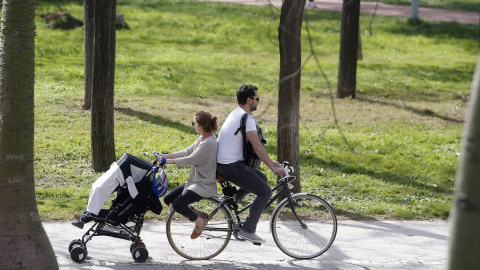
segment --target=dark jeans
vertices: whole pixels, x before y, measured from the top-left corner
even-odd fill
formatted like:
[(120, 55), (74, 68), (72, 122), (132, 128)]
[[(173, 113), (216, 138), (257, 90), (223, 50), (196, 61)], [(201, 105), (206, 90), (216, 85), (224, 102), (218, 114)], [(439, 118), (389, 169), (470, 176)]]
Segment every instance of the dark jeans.
[(126, 178), (133, 175), (132, 174), (131, 167), (134, 166), (140, 168), (144, 170), (150, 170), (153, 165), (152, 163), (127, 153), (124, 153), (120, 159), (118, 160), (117, 164), (120, 168), (124, 177), (124, 179), (128, 179)]
[(190, 221), (194, 221), (199, 217), (196, 213), (195, 214), (189, 205), (192, 203), (200, 201), (203, 198), (195, 192), (189, 190), (183, 191), (185, 184), (182, 184), (171, 191), (165, 195), (164, 200), (164, 204), (168, 205), (172, 204), (173, 209), (177, 212), (188, 218)]
[(253, 193), (257, 196), (250, 207), (249, 214), (242, 228), (248, 232), (254, 233), (256, 230), (257, 224), (260, 218), (261, 214), (264, 210), (272, 194), (272, 192), (267, 182), (267, 176), (257, 169), (255, 170), (248, 166), (242, 161), (241, 161), (230, 164), (221, 164), (217, 163), (217, 173), (219, 174), (229, 181), (240, 187), (239, 191), (237, 192), (237, 196), (241, 196), (249, 193)]

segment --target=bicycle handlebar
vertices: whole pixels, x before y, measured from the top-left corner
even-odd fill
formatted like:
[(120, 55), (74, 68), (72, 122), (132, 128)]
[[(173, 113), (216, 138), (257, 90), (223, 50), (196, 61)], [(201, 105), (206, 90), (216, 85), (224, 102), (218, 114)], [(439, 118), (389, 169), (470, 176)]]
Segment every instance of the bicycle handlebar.
[(290, 174), (290, 173), (294, 173), (294, 171), (295, 171), (293, 166), (290, 166), (289, 162), (288, 161), (284, 161), (283, 164), (284, 169), (286, 173), (286, 175), (282, 178), (287, 178), (293, 176), (291, 175)]

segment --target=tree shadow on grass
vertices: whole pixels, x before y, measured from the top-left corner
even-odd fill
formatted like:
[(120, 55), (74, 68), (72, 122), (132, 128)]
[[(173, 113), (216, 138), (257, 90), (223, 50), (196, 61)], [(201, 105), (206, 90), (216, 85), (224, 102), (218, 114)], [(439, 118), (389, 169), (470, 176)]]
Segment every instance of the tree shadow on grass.
[(195, 134), (195, 132), (190, 125), (185, 125), (178, 122), (173, 121), (160, 116), (150, 114), (150, 113), (143, 112), (135, 110), (128, 108), (124, 108), (118, 107), (114, 110), (125, 115), (138, 118), (139, 119), (157, 125), (169, 127), (174, 128), (181, 131), (186, 133)]
[[(453, 1), (455, 2), (443, 3), (441, 3), (441, 4), (438, 8), (446, 9), (451, 10), (456, 10), (474, 12), (480, 12), (480, 4), (477, 2)], [(437, 8), (437, 6), (432, 7)]]
[(302, 164), (314, 166), (320, 166), (325, 167), (337, 172), (348, 174), (358, 174), (365, 175), (373, 179), (377, 179), (389, 183), (395, 183), (401, 185), (415, 188), (429, 192), (443, 194), (449, 194), (451, 191), (446, 187), (441, 185), (435, 186), (430, 185), (417, 180), (407, 175), (403, 175), (399, 173), (394, 172), (380, 171), (376, 171), (360, 166), (347, 166), (339, 162), (335, 161), (326, 161), (322, 159), (317, 157), (307, 156), (305, 154), (301, 154), (300, 156)]
[(392, 33), (399, 34), (407, 36), (423, 36), (432, 38), (437, 37), (445, 37), (458, 39), (462, 39), (479, 40), (479, 34), (478, 36), (479, 26), (477, 25), (472, 25), (462, 24), (454, 22), (446, 22), (428, 21), (421, 20), (417, 21), (409, 21), (406, 23), (402, 23), (394, 24), (386, 30)]
[[(415, 196), (419, 196), (419, 193), (425, 194), (426, 197), (432, 197), (428, 194), (438, 194), (441, 196), (447, 196), (452, 194), (453, 187), (451, 188), (443, 184), (435, 185), (430, 185), (414, 178), (400, 173), (383, 171), (374, 171), (361, 166), (348, 166), (336, 161), (332, 161), (328, 162), (322, 159), (315, 157), (310, 157), (306, 158), (301, 154), (301, 163), (305, 166), (311, 165), (314, 166), (321, 166), (337, 172), (338, 176), (344, 173), (347, 175), (364, 175), (379, 182), (381, 181), (406, 187), (416, 189)], [(337, 200), (339, 202), (343, 201), (341, 195), (349, 195), (345, 194), (338, 194), (332, 193), (325, 197), (335, 210), (336, 216), (354, 220), (375, 220), (379, 217), (389, 216), (388, 213), (367, 214), (357, 213), (358, 209), (350, 209), (336, 205)], [(381, 194), (372, 194), (365, 195), (370, 198), (378, 197), (377, 199), (393, 205), (409, 207), (414, 207), (416, 204), (412, 201), (406, 201), (400, 196), (394, 196), (391, 198), (382, 198)], [(430, 215), (442, 218), (448, 217), (448, 213), (433, 213)], [(404, 218), (401, 214), (399, 217), (391, 216), (391, 218)], [(392, 192), (396, 191), (392, 186)], [(354, 181), (351, 185), (355, 185)]]
[(414, 108), (414, 107), (403, 104), (394, 103), (394, 102), (383, 101), (367, 98), (357, 97), (356, 100), (373, 104), (381, 104), (379, 105), (394, 107), (394, 108), (406, 110), (418, 115), (430, 117), (434, 117), (442, 120), (457, 123), (464, 123), (464, 119), (459, 119), (443, 115), (438, 114), (428, 109), (422, 109)]

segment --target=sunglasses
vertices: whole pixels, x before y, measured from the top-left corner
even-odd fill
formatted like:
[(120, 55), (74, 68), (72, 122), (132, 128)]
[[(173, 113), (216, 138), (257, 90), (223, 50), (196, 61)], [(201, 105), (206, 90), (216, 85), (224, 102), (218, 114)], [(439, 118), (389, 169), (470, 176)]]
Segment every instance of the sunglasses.
[(253, 96), (248, 98), (255, 99), (257, 101), (259, 101), (260, 97), (259, 99), (259, 96)]

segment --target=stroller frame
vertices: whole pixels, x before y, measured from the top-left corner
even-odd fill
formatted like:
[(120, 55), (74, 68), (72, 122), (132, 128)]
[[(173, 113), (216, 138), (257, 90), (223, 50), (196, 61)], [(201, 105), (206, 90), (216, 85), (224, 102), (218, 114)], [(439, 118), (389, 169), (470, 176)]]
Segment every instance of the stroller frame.
[[(130, 251), (134, 260), (137, 262), (142, 263), (148, 259), (148, 251), (140, 236), (141, 230), (143, 226), (145, 212), (140, 214), (136, 214), (129, 219), (129, 221), (125, 224), (120, 223), (115, 225), (110, 223), (108, 219), (96, 218), (94, 219), (95, 223), (87, 231), (82, 237), (82, 239), (78, 239), (71, 241), (69, 248), (69, 252), (73, 261), (80, 263), (84, 261), (88, 255), (87, 244), (93, 237), (100, 236), (105, 236), (132, 241), (130, 247)], [(132, 226), (127, 226), (128, 222), (135, 222)]]
[[(71, 259), (79, 264), (87, 258), (88, 253), (87, 244), (93, 237), (100, 236), (106, 236), (131, 241), (130, 252), (135, 262), (144, 263), (149, 257), (148, 251), (140, 236), (141, 231), (143, 227), (145, 214), (148, 210), (149, 200), (151, 196), (155, 196), (153, 193), (149, 194), (144, 204), (140, 206), (141, 208), (131, 215), (127, 217), (127, 221), (118, 222), (108, 218), (127, 210), (121, 208), (121, 202), (116, 202), (117, 198), (121, 191), (128, 193), (127, 188), (127, 182), (122, 186), (116, 188), (117, 196), (114, 200), (110, 209), (102, 209), (98, 216), (92, 216), (91, 219), (94, 223), (80, 239), (76, 239), (70, 242), (68, 249)], [(148, 170), (142, 179), (138, 184), (144, 184), (143, 181), (150, 181), (156, 161), (152, 165), (152, 169)], [(125, 204), (133, 199), (129, 196), (123, 203)]]

